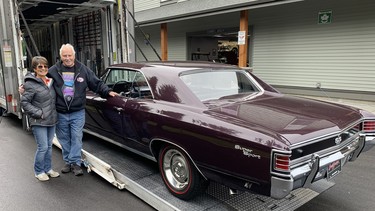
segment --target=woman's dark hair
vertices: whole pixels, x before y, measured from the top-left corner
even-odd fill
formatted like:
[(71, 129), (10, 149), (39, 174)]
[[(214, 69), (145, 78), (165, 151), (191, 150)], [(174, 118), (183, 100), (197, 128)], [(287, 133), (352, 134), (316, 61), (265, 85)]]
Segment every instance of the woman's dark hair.
[(36, 69), (36, 67), (40, 64), (48, 66), (48, 61), (45, 57), (41, 56), (36, 56), (32, 58), (32, 68), (35, 69)]

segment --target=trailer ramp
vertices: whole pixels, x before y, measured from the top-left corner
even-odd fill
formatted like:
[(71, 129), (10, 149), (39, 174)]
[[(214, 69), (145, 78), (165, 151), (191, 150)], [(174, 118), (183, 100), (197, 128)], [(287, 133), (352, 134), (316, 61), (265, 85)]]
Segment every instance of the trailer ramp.
[[(201, 211), (242, 210), (257, 211), (255, 210), (284, 211), (295, 210), (335, 184), (333, 181), (322, 180), (313, 184), (310, 188), (301, 188), (294, 191), (284, 199), (278, 200), (268, 197), (252, 193), (239, 191), (237, 195), (230, 195), (227, 187), (217, 183), (211, 182), (205, 193), (189, 201), (180, 200), (169, 193), (162, 180), (156, 163), (126, 150), (120, 148), (105, 141), (87, 134), (85, 134), (83, 140), (83, 148), (82, 153), (83, 161), (89, 172), (93, 171), (115, 186), (120, 189), (125, 189), (129, 191), (157, 210), (178, 210)], [(54, 144), (58, 146), (60, 145), (55, 137)]]

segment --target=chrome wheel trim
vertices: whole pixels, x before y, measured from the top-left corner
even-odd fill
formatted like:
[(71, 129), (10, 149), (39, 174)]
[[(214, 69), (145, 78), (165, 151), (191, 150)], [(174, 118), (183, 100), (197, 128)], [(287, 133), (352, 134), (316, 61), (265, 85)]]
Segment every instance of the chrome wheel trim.
[(170, 149), (164, 154), (163, 159), (163, 170), (165, 174), (165, 177), (168, 182), (174, 189), (178, 190), (182, 190), (188, 186), (189, 184), (190, 173), (189, 172), (189, 166), (188, 162), (185, 158), (182, 153), (175, 149)]

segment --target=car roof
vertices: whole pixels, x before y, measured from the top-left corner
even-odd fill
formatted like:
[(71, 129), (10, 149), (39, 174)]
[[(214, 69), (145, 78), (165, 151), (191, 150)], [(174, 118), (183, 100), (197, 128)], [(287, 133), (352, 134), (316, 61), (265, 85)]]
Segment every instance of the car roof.
[(139, 69), (143, 69), (146, 67), (158, 67), (156, 66), (162, 67), (160, 66), (169, 67), (180, 67), (183, 68), (179, 70), (186, 70), (190, 68), (192, 69), (203, 68), (207, 68), (220, 69), (224, 68), (233, 69), (238, 69), (238, 66), (231, 65), (220, 63), (209, 62), (201, 61), (144, 61), (146, 62), (126, 63), (116, 64), (109, 66), (111, 67), (126, 68)]
[(188, 88), (182, 81), (179, 76), (183, 72), (205, 69), (213, 70), (228, 69), (238, 70), (239, 68), (233, 65), (228, 65), (220, 63), (207, 62), (171, 61), (166, 62), (159, 61), (155, 62), (148, 62), (126, 63), (112, 65), (108, 68), (117, 68), (132, 69), (141, 71), (146, 77), (154, 94), (155, 99), (189, 105), (199, 107), (205, 107), (202, 103)]

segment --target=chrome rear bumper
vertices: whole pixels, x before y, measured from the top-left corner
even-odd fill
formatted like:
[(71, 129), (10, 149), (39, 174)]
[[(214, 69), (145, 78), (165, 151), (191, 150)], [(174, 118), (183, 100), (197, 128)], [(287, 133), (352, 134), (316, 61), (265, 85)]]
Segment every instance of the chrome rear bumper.
[[(354, 161), (359, 155), (362, 151), (365, 145), (366, 139), (365, 135), (360, 135), (357, 139), (339, 150), (337, 152), (321, 158), (318, 154), (313, 154), (309, 162), (305, 164), (292, 169), (290, 175), (282, 178), (278, 176), (271, 176), (271, 197), (279, 199), (283, 198), (289, 194), (293, 190), (302, 187), (309, 188), (313, 182), (322, 179), (328, 179), (328, 177), (333, 177), (341, 171), (341, 167), (345, 165), (349, 161)], [(327, 171), (330, 169), (330, 170), (335, 170), (331, 172)]]

